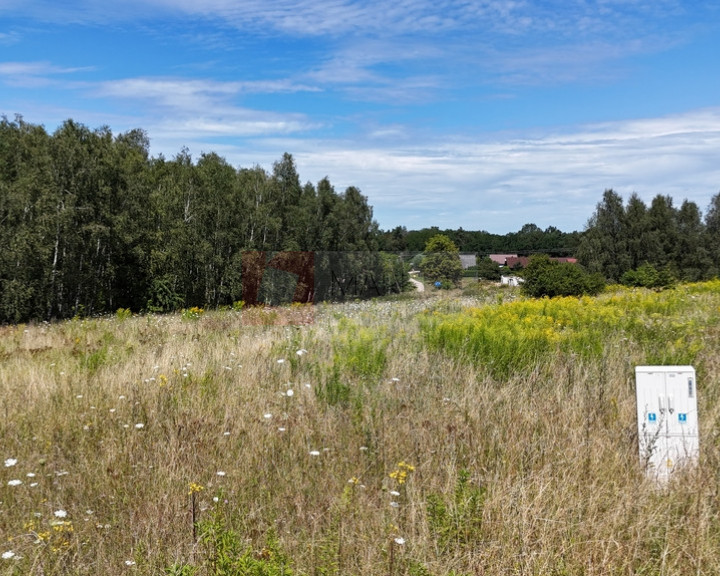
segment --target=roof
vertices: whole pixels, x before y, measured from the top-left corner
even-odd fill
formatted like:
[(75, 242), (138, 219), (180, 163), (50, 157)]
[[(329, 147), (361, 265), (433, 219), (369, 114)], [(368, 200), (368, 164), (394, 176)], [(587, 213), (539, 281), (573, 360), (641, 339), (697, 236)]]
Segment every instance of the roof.
[(515, 256), (511, 256), (506, 259), (506, 266), (509, 268), (521, 267), (526, 268), (529, 262), (529, 257), (522, 256), (522, 257)]
[[(509, 268), (521, 267), (523, 268), (527, 267), (530, 257), (508, 257), (506, 261), (506, 266)], [(557, 257), (559, 258), (552, 257), (550, 260), (562, 263), (566, 263), (577, 264), (577, 259), (568, 257)]]
[(488, 257), (494, 262), (500, 265), (506, 265), (507, 258), (517, 258), (517, 254), (490, 254)]

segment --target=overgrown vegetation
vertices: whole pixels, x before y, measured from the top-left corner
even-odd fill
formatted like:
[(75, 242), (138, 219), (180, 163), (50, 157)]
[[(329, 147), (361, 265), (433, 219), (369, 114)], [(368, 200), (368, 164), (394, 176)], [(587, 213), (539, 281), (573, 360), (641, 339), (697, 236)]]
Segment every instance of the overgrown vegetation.
[(538, 298), (543, 297), (597, 295), (605, 288), (605, 280), (600, 273), (589, 274), (581, 267), (575, 264), (551, 260), (546, 254), (532, 256), (526, 269), (521, 272), (524, 282), (522, 286), (523, 292), (529, 296)]
[[(268, 575), (468, 576), (475, 574), (713, 574), (720, 563), (717, 493), (720, 445), (714, 432), (720, 423), (720, 397), (718, 393), (720, 281), (674, 286), (663, 291), (617, 288), (595, 297), (527, 300), (515, 289), (485, 287), (470, 298), (419, 295), (399, 301), (367, 301), (314, 307), (310, 321), (292, 324), (306, 308), (215, 310), (144, 316), (121, 311), (109, 317), (0, 327), (0, 574), (233, 576)], [(633, 370), (637, 364), (694, 364), (698, 375), (701, 459), (697, 467), (681, 471), (661, 490), (645, 476), (638, 457)], [(286, 324), (261, 320), (272, 312)]]

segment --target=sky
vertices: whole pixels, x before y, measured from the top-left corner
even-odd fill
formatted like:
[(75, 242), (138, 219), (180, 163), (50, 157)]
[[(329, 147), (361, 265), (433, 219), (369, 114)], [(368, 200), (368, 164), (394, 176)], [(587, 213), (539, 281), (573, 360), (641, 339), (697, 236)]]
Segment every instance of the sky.
[(381, 229), (437, 227), (507, 234), (529, 223), (564, 231), (583, 230), (606, 189), (612, 188), (626, 200), (635, 192), (648, 203), (658, 194), (671, 195), (677, 207), (687, 198), (705, 212), (712, 197), (720, 191), (720, 1), (657, 0), (221, 0), (0, 0), (0, 115), (44, 126), (51, 133), (68, 118), (94, 129), (108, 126), (116, 135), (139, 127), (147, 132), (153, 156), (173, 157), (186, 147), (196, 160), (202, 153), (216, 152), (237, 168), (263, 167), (269, 172), (285, 151), (293, 155), (302, 183), (328, 178), (338, 192), (355, 185), (368, 199)]

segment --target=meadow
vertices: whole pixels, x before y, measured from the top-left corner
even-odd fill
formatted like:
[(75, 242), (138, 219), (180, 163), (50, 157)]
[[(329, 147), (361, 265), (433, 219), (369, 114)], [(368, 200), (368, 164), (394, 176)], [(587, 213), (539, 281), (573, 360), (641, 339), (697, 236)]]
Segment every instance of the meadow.
[[(448, 295), (426, 293), (395, 299), (270, 310), (189, 310), (173, 315), (134, 315), (125, 309), (110, 317), (0, 327), (0, 575), (155, 575), (312, 576), (353, 575), (466, 576), (484, 574), (553, 575), (720, 574), (720, 280), (655, 292), (612, 288), (596, 298), (523, 299), (515, 289), (479, 287)], [(701, 457), (697, 466), (681, 470), (663, 487), (647, 477), (638, 459), (634, 366), (654, 364), (693, 364), (697, 370)]]

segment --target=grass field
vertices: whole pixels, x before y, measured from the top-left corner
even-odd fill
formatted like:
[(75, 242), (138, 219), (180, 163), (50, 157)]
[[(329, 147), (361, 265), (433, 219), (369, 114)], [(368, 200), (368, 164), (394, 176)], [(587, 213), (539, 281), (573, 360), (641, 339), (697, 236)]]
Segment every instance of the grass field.
[[(406, 298), (280, 310), (192, 311), (164, 316), (134, 316), (123, 310), (113, 317), (0, 328), (0, 575), (108, 574), (179, 575), (359, 575), (466, 576), (482, 574), (574, 575), (587, 574), (720, 574), (720, 281), (659, 292), (613, 289), (596, 298), (529, 301), (511, 289), (486, 287), (443, 296), (433, 292)], [(695, 365), (698, 376), (701, 457), (698, 467), (682, 470), (662, 488), (646, 477), (638, 459), (634, 366), (654, 363)]]

